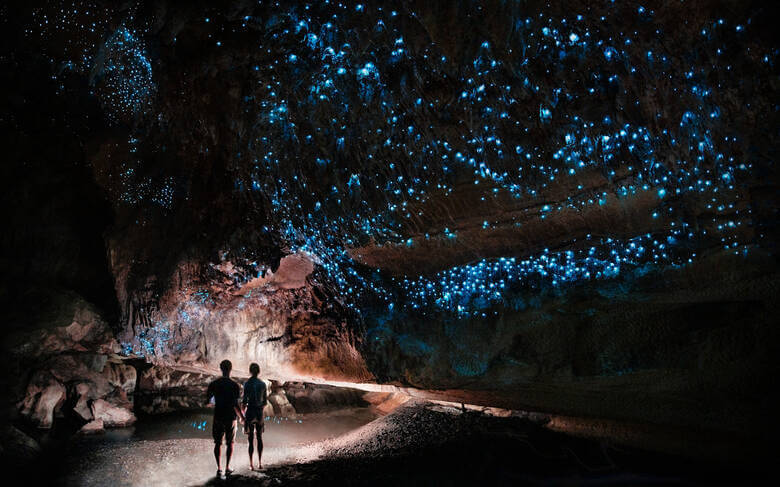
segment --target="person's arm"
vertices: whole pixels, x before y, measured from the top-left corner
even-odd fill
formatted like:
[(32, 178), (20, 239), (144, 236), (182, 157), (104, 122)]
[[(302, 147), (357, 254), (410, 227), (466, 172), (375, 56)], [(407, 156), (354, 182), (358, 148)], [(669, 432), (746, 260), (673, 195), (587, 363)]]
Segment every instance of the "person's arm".
[(236, 413), (240, 419), (241, 423), (244, 423), (246, 419), (243, 412), (241, 407), (239, 405), (237, 400), (236, 403), (234, 407)]
[(263, 382), (263, 388), (262, 395), (261, 408), (263, 408), (266, 406), (267, 402), (267, 387), (264, 381)]
[(214, 384), (213, 381), (206, 389), (206, 407), (212, 406), (211, 405), (211, 398), (214, 394), (214, 392), (211, 386), (215, 385)]
[(245, 422), (245, 418), (240, 402), (241, 393), (240, 386), (236, 382), (237, 393), (236, 391), (234, 407), (235, 411), (240, 419), (243, 424)]
[(242, 413), (245, 414), (247, 408), (248, 400), (247, 389), (248, 381), (244, 386), (243, 393), (243, 397), (241, 407)]

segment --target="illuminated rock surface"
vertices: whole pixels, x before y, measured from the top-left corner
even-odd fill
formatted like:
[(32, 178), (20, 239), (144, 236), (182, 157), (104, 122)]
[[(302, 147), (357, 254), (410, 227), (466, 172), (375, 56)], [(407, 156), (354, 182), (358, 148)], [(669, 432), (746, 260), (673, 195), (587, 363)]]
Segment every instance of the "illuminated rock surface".
[(408, 390), (418, 397), (700, 431), (758, 444), (773, 435), (778, 334), (777, 205), (778, 50), (773, 22), (762, 1), (544, 2), (231, 2), (219, 8), (184, 2), (52, 2), (12, 2), (0, 8), (2, 46), (0, 80), (6, 88), (2, 117), (3, 166), (2, 301), (4, 413), (27, 432), (127, 424), (134, 408), (149, 413), (191, 408), (224, 357), (243, 375), (252, 361), (261, 364), (262, 376), (290, 386), (272, 400), (275, 413), (317, 409), (342, 400), (323, 386), (316, 395), (298, 394), (293, 383), (354, 383), (374, 393)]

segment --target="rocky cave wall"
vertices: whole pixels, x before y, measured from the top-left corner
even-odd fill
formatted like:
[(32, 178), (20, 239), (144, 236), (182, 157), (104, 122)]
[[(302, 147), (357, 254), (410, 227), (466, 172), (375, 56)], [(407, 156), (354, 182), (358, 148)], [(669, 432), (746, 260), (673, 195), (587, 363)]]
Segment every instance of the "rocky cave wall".
[(255, 360), (276, 380), (316, 379), (413, 387), (465, 402), (763, 435), (763, 416), (771, 410), (771, 371), (776, 361), (776, 226), (777, 48), (761, 2), (662, 2), (652, 7), (637, 3), (451, 2), (259, 5), (239, 0), (221, 9), (199, 2), (98, 2), (90, 7), (47, 2), (3, 6), (4, 84), (11, 87), (3, 109), (3, 138), (11, 164), (3, 166), (4, 207), (11, 209), (3, 237), (4, 346), (12, 358), (3, 377), (14, 391), (5, 408), (45, 426), (55, 411), (83, 411), (82, 421), (98, 417), (104, 404), (128, 409), (129, 363), (213, 372), (221, 359), (231, 357), (240, 371)]

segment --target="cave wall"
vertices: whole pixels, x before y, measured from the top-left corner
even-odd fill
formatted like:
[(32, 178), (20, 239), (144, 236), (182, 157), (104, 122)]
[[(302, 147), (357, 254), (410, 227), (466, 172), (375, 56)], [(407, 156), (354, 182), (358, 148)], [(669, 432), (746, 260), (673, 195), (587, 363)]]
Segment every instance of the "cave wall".
[(376, 325), (368, 329), (366, 343), (369, 368), (379, 380), (411, 385), (420, 390), (440, 390), (432, 397), (518, 409), (526, 409), (718, 431), (736, 435), (769, 438), (773, 422), (771, 412), (776, 406), (771, 384), (777, 355), (776, 302), (778, 279), (774, 257), (764, 256), (747, 261), (728, 254), (715, 254), (691, 267), (657, 271), (591, 287), (546, 294), (485, 309), (486, 317), (456, 320), (422, 318), (411, 316), (376, 319)]
[[(115, 219), (107, 194), (96, 183), (84, 149), (85, 140), (105, 131), (100, 109), (83, 79), (64, 77), (52, 80), (50, 61), (32, 46), (25, 46), (20, 30), (12, 25), (8, 16), (11, 5), (5, 5), (2, 17), (2, 84), (5, 90), (2, 104), (1, 135), (4, 154), (0, 172), (2, 206), (5, 210), (0, 239), (0, 292), (2, 352), (0, 383), (5, 391), (0, 409), (3, 424), (2, 437), (22, 446), (22, 457), (40, 450), (38, 445), (9, 422), (22, 416), (28, 418), (27, 427), (49, 429), (56, 420), (81, 425), (115, 410), (105, 402), (99, 403), (97, 412), (91, 408), (91, 402), (108, 399), (126, 411), (135, 380), (124, 381), (118, 377), (129, 372), (118, 359), (108, 360), (121, 350), (114, 336), (119, 312), (104, 236)], [(19, 452), (12, 447), (6, 450), (9, 459)], [(123, 417), (126, 424), (132, 414)]]

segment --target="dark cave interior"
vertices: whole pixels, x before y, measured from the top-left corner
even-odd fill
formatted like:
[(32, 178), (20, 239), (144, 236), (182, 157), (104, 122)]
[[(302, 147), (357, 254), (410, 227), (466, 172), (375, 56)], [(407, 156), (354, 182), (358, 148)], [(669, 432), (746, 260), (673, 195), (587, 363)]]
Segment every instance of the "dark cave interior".
[[(250, 362), (258, 362), (272, 394), (267, 409), (270, 468), (261, 476), (241, 473), (226, 481), (235, 485), (390, 484), (637, 485), (740, 483), (769, 464), (777, 429), (778, 286), (778, 65), (777, 18), (767, 2), (730, 0), (590, 1), (489, 0), (377, 1), (13, 1), (0, 5), (2, 107), (2, 273), (3, 421), (0, 446), (5, 463), (28, 466), (72, 453), (32, 478), (64, 485), (98, 485), (106, 474), (122, 485), (210, 485), (197, 466), (171, 460), (191, 477), (140, 470), (123, 478), (106, 466), (119, 454), (149, 462), (180, 447), (212, 461), (198, 422), (205, 387), (228, 357), (242, 383)], [(143, 436), (162, 418), (193, 425), (190, 436)], [(296, 424), (324, 432), (296, 444)]]

